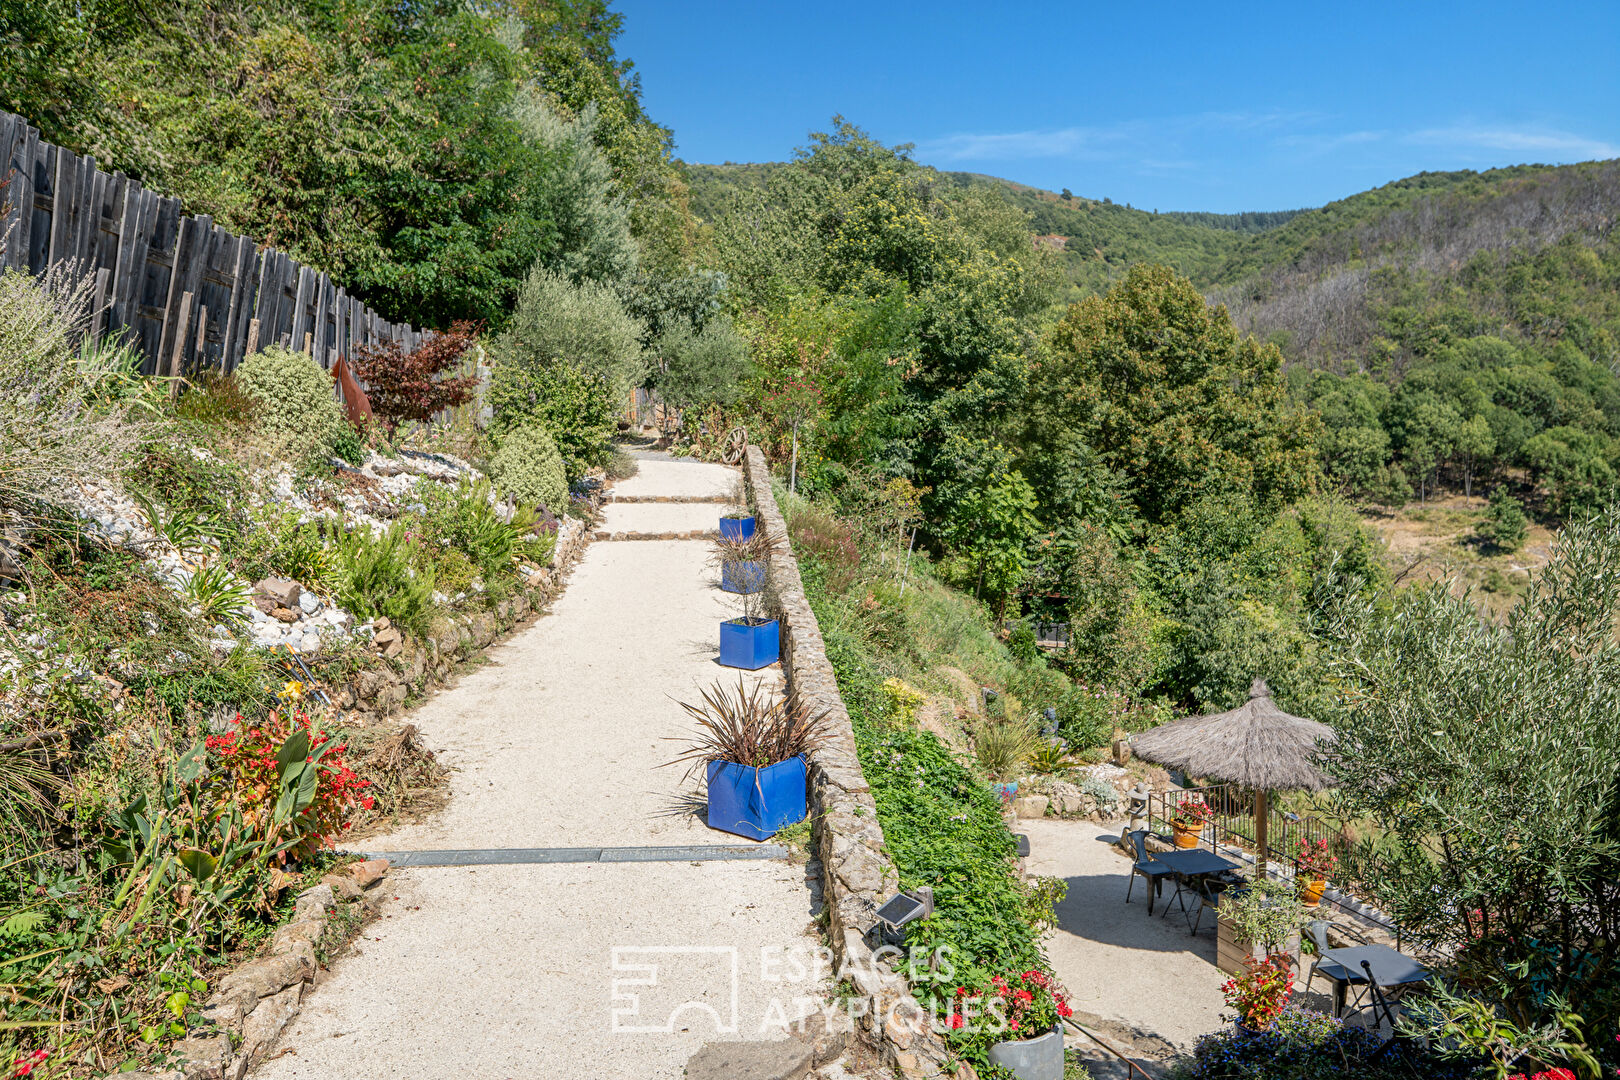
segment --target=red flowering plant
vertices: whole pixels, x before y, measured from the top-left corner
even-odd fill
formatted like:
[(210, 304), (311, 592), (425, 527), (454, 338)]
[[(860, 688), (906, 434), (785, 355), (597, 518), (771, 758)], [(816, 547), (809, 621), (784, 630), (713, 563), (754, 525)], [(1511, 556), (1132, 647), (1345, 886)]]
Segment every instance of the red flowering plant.
[(50, 1056), (50, 1051), (46, 1049), (40, 1049), (16, 1059), (13, 1063), (12, 1070), (9, 1075), (13, 1079), (31, 1076), (35, 1069), (43, 1065)]
[(364, 792), (371, 782), (358, 777), (345, 761), (346, 745), (333, 743), (330, 735), (320, 731), (302, 708), (290, 707), (272, 711), (262, 723), (244, 723), (239, 714), (232, 730), (205, 738), (205, 748), (217, 757), (218, 765), (208, 780), (216, 803), (223, 813), (228, 807), (241, 814), (244, 835), (269, 842), (268, 855), (279, 862), (306, 857), (333, 844), (334, 837), (348, 827), (347, 816), (357, 807), (371, 809), (375, 800)]
[(1325, 839), (1312, 841), (1301, 837), (1298, 843), (1294, 860), (1300, 878), (1312, 880), (1328, 878), (1336, 868), (1338, 861), (1336, 856), (1332, 855)]
[(1171, 822), (1182, 829), (1201, 830), (1213, 820), (1215, 815), (1214, 809), (1200, 795), (1194, 794), (1181, 799), (1177, 802)]
[(1252, 1030), (1262, 1030), (1271, 1026), (1283, 1011), (1292, 993), (1294, 974), (1285, 956), (1260, 959), (1251, 957), (1246, 960), (1246, 970), (1226, 982), (1221, 988), (1227, 1005), (1237, 1012), (1240, 1023)]
[(948, 1015), (941, 1018), (942, 1024), (958, 1050), (970, 1056), (972, 1047), (986, 1047), (992, 1042), (1037, 1037), (1050, 1031), (1073, 1013), (1066, 993), (1053, 975), (1038, 969), (1030, 969), (1013, 977), (993, 976), (987, 987), (957, 986)]

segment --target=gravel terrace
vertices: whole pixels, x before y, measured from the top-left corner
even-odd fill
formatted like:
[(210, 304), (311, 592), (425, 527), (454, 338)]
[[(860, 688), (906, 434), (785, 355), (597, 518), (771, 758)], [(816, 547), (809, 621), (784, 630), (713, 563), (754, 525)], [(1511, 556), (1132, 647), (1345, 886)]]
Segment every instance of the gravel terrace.
[[(815, 949), (814, 900), (802, 869), (781, 860), (559, 864), (395, 869), (382, 887), (390, 898), (355, 950), (326, 972), (281, 1040), (282, 1054), (257, 1071), (264, 1080), (361, 1080), (458, 1075), (646, 1080), (680, 1077), (689, 1055), (714, 1038), (770, 1039), (824, 987), (814, 979), (778, 982), (783, 954), (809, 958)], [(748, 844), (742, 838), (709, 830), (680, 807), (684, 769), (663, 767), (691, 725), (678, 704), (718, 678), (734, 684), (738, 674), (716, 664), (718, 621), (738, 612), (738, 600), (719, 591), (706, 542), (634, 541), (592, 543), (549, 614), (488, 654), (488, 662), (424, 705), (411, 717), (453, 772), (449, 807), (433, 820), (368, 840), (369, 850)], [(725, 466), (645, 458), (636, 477), (615, 486), (619, 494), (731, 497), (740, 474)], [(706, 525), (725, 509), (720, 503), (611, 505), (660, 531)], [(638, 965), (658, 965), (657, 985), (636, 986)], [(779, 684), (779, 670), (760, 673)]]

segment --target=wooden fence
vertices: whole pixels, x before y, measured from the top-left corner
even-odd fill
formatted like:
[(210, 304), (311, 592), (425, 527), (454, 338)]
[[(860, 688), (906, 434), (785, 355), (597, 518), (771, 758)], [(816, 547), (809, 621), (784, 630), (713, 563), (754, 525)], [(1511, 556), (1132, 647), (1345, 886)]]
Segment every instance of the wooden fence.
[(95, 275), (96, 334), (122, 334), (141, 352), (145, 374), (178, 374), (209, 367), (231, 372), (254, 349), (277, 342), (310, 353), (325, 369), (363, 344), (397, 339), (407, 351), (419, 345), (423, 335), (408, 325), (389, 323), (333, 283), (328, 276), (212, 223), (210, 216), (185, 216), (178, 200), (155, 194), (124, 174), (100, 172), (94, 161), (40, 140), (40, 132), (15, 115), (0, 110), (0, 208), (0, 268), (25, 268), (36, 274), (66, 262), (76, 276)]

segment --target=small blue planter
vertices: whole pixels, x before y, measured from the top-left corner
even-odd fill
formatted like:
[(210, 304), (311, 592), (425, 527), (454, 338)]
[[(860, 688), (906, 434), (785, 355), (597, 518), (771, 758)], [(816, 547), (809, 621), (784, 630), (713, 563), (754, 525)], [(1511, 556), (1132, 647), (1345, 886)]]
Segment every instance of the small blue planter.
[(1008, 783), (993, 783), (990, 785), (992, 793), (999, 799), (1003, 801), (1007, 801), (1016, 796), (1018, 785), (1017, 781)]
[(750, 670), (755, 670), (776, 662), (780, 657), (780, 626), (777, 620), (758, 620), (753, 623), (743, 619), (723, 621), (720, 626), (720, 663), (725, 666)]
[(745, 560), (721, 564), (721, 587), (724, 591), (742, 594), (752, 594), (763, 590), (766, 572), (765, 565), (762, 561)]
[(742, 541), (750, 538), (755, 534), (756, 522), (753, 516), (744, 517), (723, 517), (719, 519), (719, 531), (722, 539), (734, 541)]
[(780, 829), (804, 819), (807, 812), (807, 765), (802, 756), (761, 768), (753, 768), (727, 762), (710, 762), (707, 768), (708, 803), (706, 820), (709, 827), (757, 840), (767, 839)]

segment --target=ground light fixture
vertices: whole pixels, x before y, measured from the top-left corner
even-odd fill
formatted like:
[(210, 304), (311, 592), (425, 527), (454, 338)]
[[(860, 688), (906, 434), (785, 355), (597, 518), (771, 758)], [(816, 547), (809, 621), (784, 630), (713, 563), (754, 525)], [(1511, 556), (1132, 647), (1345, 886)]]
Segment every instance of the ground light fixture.
[(919, 886), (908, 893), (903, 891), (896, 894), (879, 907), (876, 913), (877, 920), (866, 932), (867, 938), (875, 945), (902, 945), (905, 937), (904, 926), (911, 922), (929, 917), (934, 909), (933, 887)]

